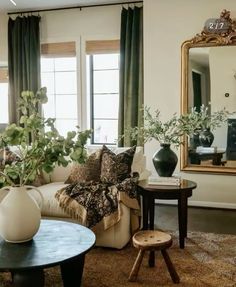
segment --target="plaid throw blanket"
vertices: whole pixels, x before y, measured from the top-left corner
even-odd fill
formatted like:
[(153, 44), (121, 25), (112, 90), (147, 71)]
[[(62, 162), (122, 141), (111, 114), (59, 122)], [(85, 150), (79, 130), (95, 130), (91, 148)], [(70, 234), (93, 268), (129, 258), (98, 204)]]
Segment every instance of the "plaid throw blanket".
[(97, 232), (107, 229), (115, 224), (120, 220), (121, 214), (120, 202), (121, 202), (131, 209), (131, 226), (133, 231), (139, 228), (138, 217), (140, 208), (136, 193), (136, 185), (138, 181), (138, 176), (136, 175), (133, 177), (127, 178), (121, 182), (113, 185), (92, 182), (76, 183), (70, 185), (58, 191), (55, 196), (58, 201), (61, 208), (73, 218), (78, 220), (81, 224), (90, 228)]

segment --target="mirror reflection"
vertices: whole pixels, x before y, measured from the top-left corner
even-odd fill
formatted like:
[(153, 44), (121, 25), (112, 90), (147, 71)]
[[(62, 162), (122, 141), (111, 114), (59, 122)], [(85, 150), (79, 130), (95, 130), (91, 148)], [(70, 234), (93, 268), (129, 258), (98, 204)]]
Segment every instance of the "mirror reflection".
[[(236, 111), (236, 46), (227, 46), (221, 47), (194, 47), (189, 49), (189, 71), (188, 80), (189, 84), (188, 99), (188, 109), (195, 107), (197, 111), (200, 111), (202, 105), (209, 107), (209, 113), (221, 110), (224, 106), (230, 113)], [(214, 136), (212, 144), (208, 145), (204, 145), (197, 139), (198, 135), (193, 136), (189, 143), (189, 159), (188, 157), (189, 164), (212, 165), (219, 165), (232, 167), (236, 167), (236, 116), (231, 114), (225, 122), (222, 122), (221, 126), (212, 131)], [(210, 135), (205, 134), (208, 138)]]

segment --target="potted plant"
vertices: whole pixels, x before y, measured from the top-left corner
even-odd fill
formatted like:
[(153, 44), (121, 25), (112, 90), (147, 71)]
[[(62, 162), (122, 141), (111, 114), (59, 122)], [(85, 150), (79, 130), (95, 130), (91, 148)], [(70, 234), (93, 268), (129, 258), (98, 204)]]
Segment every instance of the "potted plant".
[(199, 145), (206, 147), (210, 147), (214, 139), (213, 131), (218, 127), (220, 127), (227, 119), (230, 113), (224, 108), (218, 111), (210, 112), (209, 106), (201, 105), (199, 112), (196, 107), (191, 108), (190, 112), (188, 114), (182, 115), (181, 119), (182, 125), (182, 129), (190, 138), (190, 145), (194, 148)]
[(131, 128), (126, 130), (125, 133), (130, 135), (133, 140), (143, 139), (144, 143), (154, 139), (160, 143), (161, 149), (156, 152), (153, 157), (153, 163), (156, 170), (159, 176), (170, 177), (173, 173), (177, 164), (178, 160), (177, 156), (174, 152), (170, 147), (171, 146), (179, 147), (180, 144), (182, 144), (182, 137), (185, 133), (183, 126), (181, 122), (179, 117), (175, 114), (168, 120), (164, 122), (161, 119), (160, 110), (155, 110), (153, 114), (150, 112), (150, 108), (146, 107), (144, 109), (144, 123), (143, 127), (138, 128), (138, 127)]
[(41, 88), (36, 94), (31, 91), (22, 91), (19, 103), (19, 111), (21, 115), (19, 124), (10, 124), (0, 135), (0, 148), (5, 149), (14, 146), (15, 155), (11, 163), (4, 166), (0, 172), (0, 178), (3, 183), (11, 186), (10, 191), (1, 203), (0, 207), (3, 211), (0, 218), (0, 234), (7, 240), (13, 242), (20, 242), (30, 240), (37, 231), (40, 223), (40, 212), (35, 203), (28, 195), (26, 186), (34, 181), (39, 176), (44, 172), (49, 173), (53, 170), (56, 164), (66, 166), (69, 162), (73, 160), (81, 163), (85, 162), (87, 156), (85, 147), (87, 140), (91, 134), (91, 130), (79, 131), (80, 130), (68, 132), (66, 138), (60, 135), (54, 125), (55, 119), (50, 118), (46, 119), (41, 116), (38, 110), (41, 105), (47, 102), (46, 88)]

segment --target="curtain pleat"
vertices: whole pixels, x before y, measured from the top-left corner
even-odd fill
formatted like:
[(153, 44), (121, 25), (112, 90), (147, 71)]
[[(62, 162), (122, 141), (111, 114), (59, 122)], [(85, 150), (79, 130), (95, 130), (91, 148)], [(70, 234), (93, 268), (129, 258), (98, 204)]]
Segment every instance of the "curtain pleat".
[(121, 18), (120, 48), (120, 94), (118, 127), (119, 139), (123, 134), (124, 136), (118, 143), (119, 146), (131, 146), (135, 144), (142, 145), (143, 143), (141, 139), (136, 142), (132, 141), (129, 135), (125, 131), (133, 127), (137, 126), (139, 127), (143, 125), (143, 117), (141, 109), (143, 104), (143, 23), (143, 7), (136, 7), (134, 8), (122, 9)]
[(14, 20), (9, 17), (8, 26), (8, 57), (9, 79), (9, 117), (10, 123), (18, 123), (20, 115), (17, 109), (17, 103), (21, 93), (24, 90), (29, 90), (36, 92), (40, 87), (40, 35), (39, 28), (40, 16), (29, 16), (27, 17), (18, 17)]

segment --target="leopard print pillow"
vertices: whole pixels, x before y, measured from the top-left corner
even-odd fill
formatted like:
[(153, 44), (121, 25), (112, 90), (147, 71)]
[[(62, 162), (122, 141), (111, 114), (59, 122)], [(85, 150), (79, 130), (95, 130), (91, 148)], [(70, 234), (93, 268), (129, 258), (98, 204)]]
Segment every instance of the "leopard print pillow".
[(90, 155), (87, 160), (86, 163), (82, 164), (75, 164), (72, 169), (71, 173), (65, 183), (70, 183), (87, 182), (91, 181), (98, 182), (100, 181), (101, 159), (102, 150), (100, 149)]

